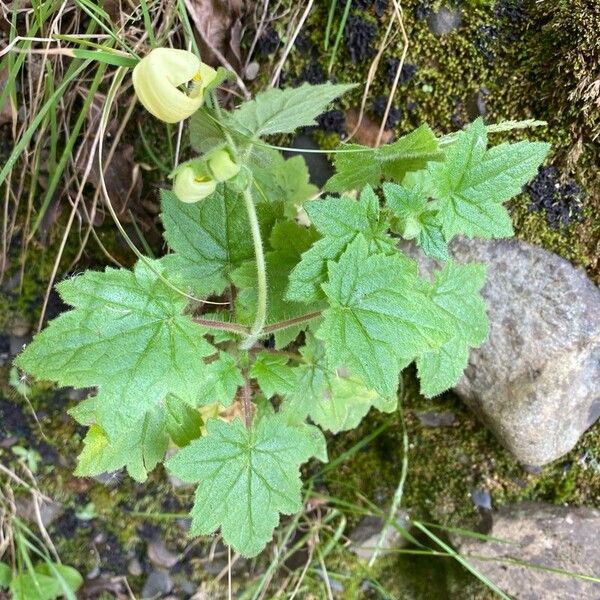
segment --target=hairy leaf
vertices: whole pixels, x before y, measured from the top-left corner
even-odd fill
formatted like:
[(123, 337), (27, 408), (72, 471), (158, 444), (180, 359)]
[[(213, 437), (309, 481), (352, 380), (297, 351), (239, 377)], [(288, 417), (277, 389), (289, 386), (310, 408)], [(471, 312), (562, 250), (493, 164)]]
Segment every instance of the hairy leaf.
[(223, 406), (228, 407), (235, 397), (237, 390), (245, 382), (235, 360), (232, 356), (224, 352), (220, 352), (218, 359), (212, 362), (206, 366), (205, 378), (199, 387), (199, 405), (211, 404), (217, 402)]
[[(265, 254), (267, 270), (268, 296), (269, 300), (267, 310), (267, 325), (295, 318), (307, 313), (309, 309), (304, 303), (286, 299), (285, 294), (291, 272), (300, 261), (302, 253), (309, 249), (318, 237), (314, 228), (308, 228), (291, 221), (281, 221), (273, 227), (269, 241), (272, 250)], [(257, 297), (256, 283), (257, 279), (255, 261), (249, 261), (232, 274), (233, 281), (241, 289), (237, 296), (236, 303), (237, 317), (241, 322), (249, 324), (253, 321), (256, 309)], [(307, 327), (306, 323), (275, 332), (276, 349), (283, 348), (297, 337), (299, 333)], [(318, 310), (324, 306), (323, 302), (317, 302), (311, 306), (310, 311)]]
[(174, 396), (167, 396), (164, 407), (165, 413), (165, 428), (170, 437), (177, 446), (183, 447), (201, 435), (202, 419), (198, 411), (192, 408)]
[(295, 156), (285, 160), (281, 153), (274, 150), (261, 148), (259, 152), (252, 152), (249, 165), (254, 177), (253, 192), (256, 203), (267, 202), (279, 202), (284, 204), (284, 214), (290, 218), (294, 218), (300, 208), (306, 200), (316, 195), (318, 189), (309, 182), (309, 171), (303, 156)]
[(370, 252), (396, 253), (395, 242), (387, 233), (389, 224), (379, 209), (379, 201), (372, 188), (368, 186), (363, 190), (359, 202), (348, 197), (337, 198), (328, 196), (321, 200), (308, 202), (305, 207), (312, 223), (323, 237), (302, 255), (302, 259), (290, 274), (287, 298), (301, 302), (314, 302), (324, 298), (320, 285), (327, 279), (327, 262), (333, 260), (337, 260), (352, 241), (360, 234), (368, 242)]
[(192, 513), (191, 534), (196, 535), (208, 535), (220, 527), (225, 542), (242, 555), (249, 557), (257, 555), (271, 538), (274, 529), (279, 521), (279, 513), (291, 514), (301, 509), (301, 486), (299, 466), (319, 451), (322, 444), (322, 435), (316, 428), (288, 426), (280, 415), (266, 414), (248, 430), (239, 420), (228, 423), (213, 419), (207, 422), (207, 435), (192, 442), (167, 462), (167, 466), (174, 475), (187, 482), (199, 484)]
[(289, 393), (293, 391), (296, 382), (294, 372), (287, 366), (288, 360), (287, 356), (275, 355), (264, 352), (257, 356), (250, 370), (250, 376), (257, 380), (260, 388), (266, 398), (270, 398), (276, 394), (280, 394)]
[(280, 89), (274, 88), (260, 93), (252, 100), (245, 102), (228, 117), (227, 125), (237, 131), (251, 137), (257, 137), (279, 133), (291, 133), (301, 127), (316, 125), (316, 117), (323, 113), (332, 101), (354, 87), (353, 85), (324, 83), (319, 85), (304, 84), (296, 88)]
[(449, 257), (447, 245), (443, 236), (435, 205), (431, 201), (430, 203), (422, 185), (416, 185), (409, 187), (391, 183), (383, 183), (383, 190), (387, 205), (392, 209), (399, 222), (398, 230), (405, 239), (416, 239), (418, 244), (428, 256), (446, 261)]
[[(40, 379), (54, 380), (60, 384), (78, 387), (98, 387), (107, 402), (97, 403), (96, 411), (101, 417), (102, 425), (111, 434), (127, 426), (171, 393), (192, 405), (197, 402), (198, 388), (206, 375), (206, 367), (201, 359), (213, 353), (214, 349), (204, 338), (204, 330), (183, 314), (187, 300), (165, 285), (147, 265), (139, 261), (134, 272), (108, 268), (103, 272), (91, 271), (61, 283), (57, 287), (64, 301), (76, 308), (61, 315), (39, 334), (16, 360), (18, 366)], [(159, 263), (152, 263), (156, 269)]]
[(479, 292), (485, 281), (486, 270), (484, 265), (474, 263), (459, 265), (449, 262), (436, 276), (432, 298), (433, 302), (443, 310), (454, 324), (455, 332), (452, 338), (437, 350), (426, 352), (417, 359), (418, 374), (421, 380), (421, 392), (428, 397), (436, 395), (450, 388), (457, 382), (468, 363), (469, 349), (481, 345), (486, 338), (488, 324), (485, 304)]
[(215, 193), (200, 202), (188, 204), (179, 201), (173, 192), (161, 189), (161, 216), (165, 230), (164, 236), (174, 253), (166, 256), (161, 260), (169, 277), (186, 285), (196, 294), (221, 293), (229, 282), (229, 273), (243, 262), (250, 259), (254, 256), (251, 236), (248, 235), (249, 225), (239, 193), (224, 185), (220, 185)]
[(303, 422), (308, 415), (313, 422), (322, 428), (336, 433), (356, 427), (372, 406), (386, 413), (395, 410), (397, 403), (396, 395), (385, 398), (373, 390), (369, 390), (360, 379), (351, 375), (346, 368), (331, 369), (326, 358), (324, 343), (307, 334), (306, 345), (299, 350), (305, 362), (294, 368), (287, 367), (286, 380), (293, 380), (294, 384), (290, 390), (280, 390), (285, 396), (286, 400), (283, 406), (283, 414), (293, 422)]
[(477, 119), (464, 131), (450, 147), (444, 163), (434, 163), (429, 166), (433, 188), (433, 194), (439, 204), (439, 217), (445, 237), (448, 241), (457, 234), (463, 234), (470, 237), (495, 238), (513, 235), (512, 223), (507, 210), (502, 204), (520, 192), (523, 185), (533, 177), (548, 152), (549, 145), (545, 143), (524, 141), (513, 144), (502, 144), (487, 150), (487, 135), (482, 119)]
[(323, 314), (323, 322), (316, 335), (326, 342), (328, 359), (332, 366), (345, 366), (362, 379), (368, 387), (386, 397), (396, 395), (399, 370), (425, 351), (436, 349), (449, 340), (453, 332), (445, 312), (430, 300), (428, 284), (417, 276), (415, 263), (399, 255), (370, 255), (367, 242), (361, 234), (352, 242), (337, 263), (329, 262), (329, 281), (322, 286), (331, 305)]
[(326, 182), (325, 191), (342, 192), (362, 188), (367, 185), (378, 187), (382, 176), (401, 182), (407, 172), (416, 171), (425, 168), (429, 161), (435, 161), (443, 159), (443, 154), (440, 150), (437, 138), (427, 125), (423, 125), (411, 133), (400, 138), (396, 142), (377, 148), (371, 148), (364, 146), (347, 144), (342, 147), (340, 152), (335, 154), (335, 165), (336, 173)]
[(144, 482), (147, 478), (147, 473), (155, 468), (157, 464), (163, 460), (169, 441), (165, 426), (164, 412), (161, 407), (153, 407), (145, 412), (139, 419), (131, 422), (130, 430), (123, 430), (111, 440), (100, 425), (92, 425), (89, 430), (84, 440), (84, 448), (78, 459), (78, 464), (75, 474), (81, 476), (92, 476), (107, 472), (112, 472), (126, 467), (130, 476), (137, 481)]
[(216, 116), (214, 112), (205, 106), (193, 114), (189, 121), (189, 130), (191, 146), (197, 152), (202, 154), (208, 152), (214, 148), (223, 144), (227, 141), (223, 132), (216, 122)]

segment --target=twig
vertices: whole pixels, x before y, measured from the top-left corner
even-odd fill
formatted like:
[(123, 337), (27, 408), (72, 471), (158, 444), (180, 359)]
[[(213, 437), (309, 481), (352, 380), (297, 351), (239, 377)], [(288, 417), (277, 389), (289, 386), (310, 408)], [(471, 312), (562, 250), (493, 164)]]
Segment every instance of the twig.
[(322, 314), (321, 311), (314, 311), (316, 312), (309, 313), (284, 321), (274, 323), (263, 328), (263, 333), (268, 334), (273, 333), (280, 330), (288, 328), (316, 318)]

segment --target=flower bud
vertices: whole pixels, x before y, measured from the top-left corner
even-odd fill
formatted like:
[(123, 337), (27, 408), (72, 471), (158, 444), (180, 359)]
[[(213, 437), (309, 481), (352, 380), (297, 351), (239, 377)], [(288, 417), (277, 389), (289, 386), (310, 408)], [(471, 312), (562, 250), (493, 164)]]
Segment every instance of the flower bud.
[[(159, 119), (168, 123), (176, 123), (190, 116), (203, 105), (204, 91), (216, 75), (216, 71), (203, 63), (192, 53), (184, 50), (164, 48), (156, 48), (140, 61), (133, 70), (132, 78), (135, 91), (142, 105), (152, 114)], [(192, 85), (188, 94), (178, 88), (191, 81)]]
[(405, 220), (402, 233), (402, 237), (406, 240), (411, 240), (416, 238), (420, 233), (422, 228), (421, 224), (418, 219), (411, 215), (409, 215)]
[(208, 155), (206, 159), (210, 171), (215, 180), (222, 182), (232, 178), (238, 174), (240, 170), (240, 165), (233, 160), (229, 151), (225, 148), (221, 148)]
[(186, 165), (177, 171), (175, 175), (173, 189), (179, 200), (186, 203), (193, 203), (201, 200), (213, 194), (216, 188), (217, 182), (206, 175), (198, 174), (192, 165)]

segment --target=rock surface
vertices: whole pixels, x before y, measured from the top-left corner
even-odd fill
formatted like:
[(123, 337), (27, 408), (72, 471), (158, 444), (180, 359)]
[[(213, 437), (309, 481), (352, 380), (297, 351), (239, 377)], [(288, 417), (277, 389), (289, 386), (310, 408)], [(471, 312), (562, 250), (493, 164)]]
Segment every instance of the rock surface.
[[(600, 572), (600, 555), (598, 551), (598, 534), (600, 530), (600, 511), (588, 508), (576, 508), (530, 503), (505, 506), (494, 514), (494, 524), (490, 535), (512, 543), (506, 543), (454, 537), (452, 541), (463, 554), (496, 559), (509, 558), (541, 566), (597, 577)], [(540, 569), (522, 566), (508, 560), (480, 560), (471, 557), (468, 561), (510, 596), (518, 600), (579, 600), (600, 598), (600, 584)]]
[(462, 18), (459, 8), (454, 8), (443, 6), (437, 12), (429, 14), (428, 21), (428, 27), (433, 34), (439, 36), (446, 35), (461, 26)]
[[(369, 515), (362, 518), (350, 535), (351, 544), (349, 548), (357, 557), (365, 561), (369, 561), (375, 552), (380, 539), (382, 530), (385, 524), (383, 520), (376, 516)], [(385, 534), (379, 547), (378, 556), (382, 556), (396, 549), (406, 547), (409, 539), (407, 535), (403, 535), (403, 531), (408, 532), (411, 527), (408, 514), (405, 510), (401, 509), (396, 513), (396, 526), (390, 524), (385, 530)]]
[[(459, 239), (452, 244), (451, 251), (458, 262), (478, 261), (488, 265), (487, 281), (482, 293), (486, 302), (490, 324), (488, 339), (480, 348), (471, 351), (469, 364), (455, 391), (480, 417), (505, 447), (526, 465), (541, 466), (561, 456), (573, 448), (582, 433), (600, 417), (600, 291), (583, 272), (556, 255), (518, 240), (502, 240), (486, 241)], [(422, 274), (431, 273), (436, 263), (432, 261), (418, 254)], [(404, 246), (404, 250), (415, 256), (414, 246)]]

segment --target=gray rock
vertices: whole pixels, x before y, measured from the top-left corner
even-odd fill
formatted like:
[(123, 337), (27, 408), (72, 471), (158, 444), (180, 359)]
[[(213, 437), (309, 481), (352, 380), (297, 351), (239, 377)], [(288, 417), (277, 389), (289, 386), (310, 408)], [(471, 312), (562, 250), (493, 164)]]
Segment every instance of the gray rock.
[(255, 61), (252, 61), (246, 66), (245, 71), (245, 75), (246, 79), (250, 80), (254, 80), (257, 76), (260, 68), (259, 64)]
[(598, 536), (600, 529), (600, 511), (588, 508), (576, 508), (530, 503), (505, 506), (494, 514), (494, 522), (491, 535), (509, 543), (453, 537), (452, 541), (464, 556), (474, 555), (468, 561), (510, 596), (518, 600), (590, 600), (600, 598), (600, 584), (545, 570), (515, 564), (515, 559), (539, 566), (597, 577), (600, 572), (600, 554), (598, 550)]
[[(373, 555), (378, 543), (384, 523), (379, 517), (369, 515), (362, 518), (350, 535), (351, 544), (349, 548), (355, 555), (364, 560), (369, 561)], [(386, 528), (378, 556), (384, 555), (391, 550), (406, 547), (409, 543), (407, 537), (402, 535), (402, 530), (408, 532), (411, 526), (408, 512), (400, 509), (396, 516), (396, 526), (391, 525)]]
[[(571, 450), (583, 432), (600, 417), (600, 291), (583, 272), (556, 255), (518, 240), (487, 241), (458, 239), (452, 245), (451, 250), (458, 262), (482, 262), (488, 266), (487, 281), (482, 292), (486, 302), (490, 324), (488, 340), (481, 347), (471, 352), (468, 367), (454, 390), (479, 416), (506, 448), (525, 464), (535, 466), (546, 464)], [(415, 252), (414, 247), (406, 245), (402, 248), (418, 258), (422, 272), (431, 273), (436, 263)]]
[(128, 573), (133, 576), (137, 577), (143, 574), (143, 568), (138, 558), (134, 557), (128, 562)]
[(450, 411), (426, 411), (422, 412), (417, 412), (416, 415), (422, 425), (426, 427), (448, 427), (453, 426), (456, 420), (454, 413)]
[(429, 15), (427, 21), (430, 31), (435, 35), (440, 36), (445, 35), (461, 26), (462, 18), (459, 8), (442, 7), (438, 11)]
[(303, 156), (308, 168), (311, 182), (321, 188), (325, 183), (333, 174), (333, 168), (325, 154), (317, 152), (303, 152), (302, 149), (317, 150), (321, 148), (309, 134), (301, 134), (292, 140), (290, 147), (295, 150), (284, 153), (287, 159), (297, 155)]
[[(64, 507), (59, 503), (52, 501), (51, 502), (41, 501), (39, 504), (39, 516), (44, 527), (48, 527), (64, 514)], [(38, 518), (35, 501), (30, 497), (20, 497), (15, 500), (16, 515), (32, 523), (36, 523)]]
[(167, 548), (164, 540), (159, 538), (151, 541), (148, 546), (147, 554), (149, 559), (155, 566), (162, 567), (169, 569), (173, 567), (179, 560), (179, 556)]
[(158, 569), (150, 573), (144, 584), (141, 595), (142, 598), (153, 598), (162, 596), (164, 594), (169, 594), (173, 588), (173, 582), (168, 572)]

